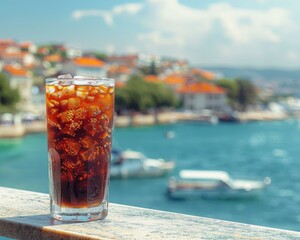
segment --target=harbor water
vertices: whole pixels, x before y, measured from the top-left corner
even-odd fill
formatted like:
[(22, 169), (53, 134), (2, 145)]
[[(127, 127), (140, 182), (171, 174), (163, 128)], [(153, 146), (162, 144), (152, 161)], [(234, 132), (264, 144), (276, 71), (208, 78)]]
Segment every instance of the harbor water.
[[(122, 150), (129, 149), (140, 151), (152, 158), (162, 158), (175, 161), (176, 165), (174, 172), (169, 175), (159, 178), (111, 180), (109, 198), (111, 202), (206, 217), (285, 229), (300, 231), (300, 120), (287, 120), (285, 121), (257, 122), (234, 124), (228, 124), (222, 123), (215, 125), (203, 123), (178, 123), (170, 125), (129, 128), (119, 128), (114, 130), (113, 146)], [(219, 170), (227, 171), (232, 177), (263, 180), (264, 177), (270, 177), (272, 182), (259, 198), (239, 200), (202, 199), (176, 200), (169, 199), (166, 194), (167, 185), (170, 175), (176, 175), (182, 169)], [(0, 139), (0, 186), (29, 190), (48, 193), (48, 177), (46, 143), (46, 134), (32, 134), (20, 139)], [(165, 134), (171, 131), (171, 138)]]

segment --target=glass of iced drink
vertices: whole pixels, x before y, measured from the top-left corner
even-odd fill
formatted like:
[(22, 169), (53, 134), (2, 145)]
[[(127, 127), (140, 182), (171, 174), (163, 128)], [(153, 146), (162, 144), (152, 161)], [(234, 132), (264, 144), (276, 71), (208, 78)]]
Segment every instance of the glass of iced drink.
[(50, 202), (51, 214), (53, 218), (64, 221), (86, 221), (106, 218), (108, 211), (108, 199), (109, 167), (111, 151), (114, 108), (114, 79), (98, 79), (86, 77), (72, 77), (68, 75), (64, 75), (57, 78), (50, 78), (46, 79), (46, 103), (48, 143), (49, 178), (50, 186)]

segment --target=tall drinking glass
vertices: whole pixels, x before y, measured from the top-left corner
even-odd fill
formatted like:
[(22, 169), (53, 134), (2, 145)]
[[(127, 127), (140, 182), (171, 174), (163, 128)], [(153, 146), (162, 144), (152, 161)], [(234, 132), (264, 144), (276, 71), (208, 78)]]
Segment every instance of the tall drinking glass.
[(46, 79), (46, 110), (47, 116), (48, 150), (49, 175), (50, 189), (50, 210), (53, 218), (64, 221), (86, 221), (106, 218), (108, 211), (108, 196), (109, 174), (109, 167), (111, 152), (113, 119), (114, 111), (114, 79), (99, 79), (80, 77), (63, 76), (58, 78), (50, 78)]

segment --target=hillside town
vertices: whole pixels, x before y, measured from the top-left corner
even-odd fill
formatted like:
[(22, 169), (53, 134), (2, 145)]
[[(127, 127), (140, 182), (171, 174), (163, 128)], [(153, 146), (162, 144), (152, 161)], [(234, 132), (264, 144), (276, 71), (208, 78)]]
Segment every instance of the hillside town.
[[(113, 78), (116, 82), (116, 89), (122, 89), (132, 76), (141, 76), (145, 82), (158, 83), (162, 83), (172, 90), (176, 96), (181, 102), (181, 111), (173, 111), (170, 115), (170, 109), (161, 112), (158, 118), (153, 118), (153, 116), (138, 116), (135, 113), (135, 118), (124, 116), (118, 117), (117, 126), (126, 126), (130, 124), (151, 124), (158, 120), (163, 123), (175, 121), (179, 119), (190, 120), (210, 120), (215, 121), (213, 117), (217, 116), (219, 120), (224, 115), (231, 117), (233, 112), (227, 101), (227, 90), (217, 85), (216, 82), (220, 77), (215, 73), (201, 69), (192, 67), (188, 61), (162, 57), (154, 55), (143, 54), (125, 55), (113, 55), (109, 56), (104, 54), (67, 47), (63, 44), (51, 44), (38, 46), (31, 42), (19, 42), (9, 39), (0, 39), (0, 73), (2, 73), (8, 78), (10, 87), (18, 90), (20, 97), (20, 101), (16, 104), (17, 114), (1, 112), (1, 124), (29, 122), (36, 120), (44, 120), (45, 111), (44, 86), (44, 79), (50, 77), (56, 77), (60, 75), (69, 73), (73, 76), (88, 76), (100, 78)], [(272, 119), (277, 118), (281, 119), (286, 117), (285, 112), (281, 112), (274, 117), (274, 115), (269, 115), (259, 116), (255, 111), (244, 113), (239, 115), (239, 119), (263, 118)], [(261, 95), (268, 93), (261, 91)]]

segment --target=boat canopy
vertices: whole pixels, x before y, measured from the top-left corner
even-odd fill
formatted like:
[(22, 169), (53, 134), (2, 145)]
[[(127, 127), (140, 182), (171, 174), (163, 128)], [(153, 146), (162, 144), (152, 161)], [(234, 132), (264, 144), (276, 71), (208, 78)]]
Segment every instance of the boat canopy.
[(203, 179), (210, 180), (217, 180), (228, 181), (230, 178), (227, 172), (221, 171), (211, 171), (193, 170), (182, 170), (181, 172), (180, 170), (179, 176), (184, 179), (198, 179), (205, 180)]
[(136, 151), (129, 150), (125, 150), (127, 151), (122, 152), (121, 156), (125, 159), (143, 159), (144, 157), (145, 156), (141, 153)]

